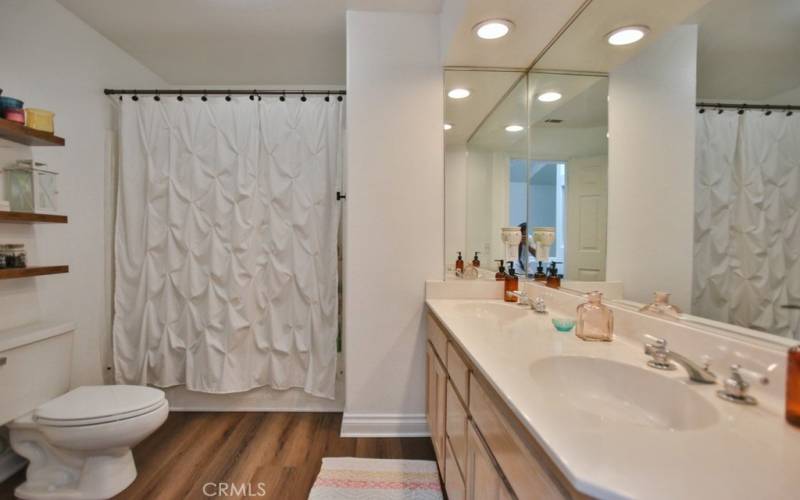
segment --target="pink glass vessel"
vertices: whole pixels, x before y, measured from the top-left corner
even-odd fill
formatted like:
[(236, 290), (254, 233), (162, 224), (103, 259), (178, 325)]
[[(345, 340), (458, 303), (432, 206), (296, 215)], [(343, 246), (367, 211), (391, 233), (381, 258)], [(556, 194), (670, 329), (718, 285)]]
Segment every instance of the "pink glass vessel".
[(606, 306), (602, 302), (602, 292), (594, 291), (587, 295), (588, 301), (578, 306), (577, 311), (576, 336), (587, 341), (613, 341), (613, 312)]
[(666, 292), (654, 292), (654, 302), (641, 308), (640, 312), (663, 316), (673, 317), (676, 318), (681, 314), (681, 310), (677, 307), (669, 303), (670, 294)]

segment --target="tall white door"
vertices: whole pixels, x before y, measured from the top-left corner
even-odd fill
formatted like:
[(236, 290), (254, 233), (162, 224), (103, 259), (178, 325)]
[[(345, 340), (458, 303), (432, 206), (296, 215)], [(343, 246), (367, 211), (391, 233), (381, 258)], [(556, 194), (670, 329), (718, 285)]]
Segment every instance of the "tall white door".
[(605, 281), (607, 217), (607, 156), (571, 159), (566, 165), (566, 188), (567, 192), (566, 215), (567, 236), (565, 257), (566, 279), (580, 281)]

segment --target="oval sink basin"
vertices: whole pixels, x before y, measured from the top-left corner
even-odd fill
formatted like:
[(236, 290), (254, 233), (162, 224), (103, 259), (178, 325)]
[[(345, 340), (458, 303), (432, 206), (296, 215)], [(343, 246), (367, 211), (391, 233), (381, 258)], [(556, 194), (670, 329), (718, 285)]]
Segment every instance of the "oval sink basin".
[(608, 360), (578, 356), (547, 357), (530, 365), (530, 374), (544, 397), (558, 396), (560, 405), (569, 405), (572, 415), (588, 425), (632, 425), (660, 429), (680, 431), (698, 429), (712, 425), (718, 421), (717, 410), (689, 386), (650, 370)]
[(530, 307), (526, 306), (521, 306), (515, 303), (483, 302), (475, 302), (473, 303), (467, 303), (459, 304), (455, 307), (461, 312), (475, 316), (482, 319), (491, 319), (503, 322), (513, 321), (527, 317), (532, 313)]

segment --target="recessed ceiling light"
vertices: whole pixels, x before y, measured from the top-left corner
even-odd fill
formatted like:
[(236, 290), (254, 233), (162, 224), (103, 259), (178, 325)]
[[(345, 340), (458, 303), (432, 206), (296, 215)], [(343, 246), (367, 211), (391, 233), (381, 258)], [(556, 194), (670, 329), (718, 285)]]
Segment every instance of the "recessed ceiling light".
[(447, 93), (448, 97), (454, 99), (462, 99), (467, 97), (470, 95), (470, 91), (464, 88), (454, 88)]
[(451, 130), (453, 127), (453, 125), (449, 123), (444, 123), (443, 128), (446, 131)]
[(608, 43), (616, 46), (632, 44), (637, 42), (644, 38), (650, 29), (645, 26), (628, 26), (619, 28), (613, 31), (606, 36)]
[(554, 102), (559, 100), (562, 98), (562, 94), (558, 92), (553, 91), (549, 91), (541, 94), (537, 96), (537, 99), (542, 102)]
[(501, 38), (507, 35), (514, 26), (512, 22), (504, 19), (490, 19), (479, 23), (472, 29), (479, 38), (492, 40)]
[(505, 130), (509, 132), (519, 132), (523, 130), (524, 128), (523, 126), (515, 124), (505, 126)]

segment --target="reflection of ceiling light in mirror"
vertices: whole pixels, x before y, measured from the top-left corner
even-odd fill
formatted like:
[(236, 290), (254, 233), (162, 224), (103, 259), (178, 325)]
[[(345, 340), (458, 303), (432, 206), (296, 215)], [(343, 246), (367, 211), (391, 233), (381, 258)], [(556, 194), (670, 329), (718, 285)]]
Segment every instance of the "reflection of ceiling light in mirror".
[(650, 31), (646, 26), (629, 26), (616, 29), (607, 35), (607, 40), (609, 44), (617, 46), (622, 45), (627, 45), (635, 43), (641, 40)]
[(537, 99), (542, 102), (554, 102), (560, 100), (563, 96), (559, 92), (549, 91), (550, 92), (545, 92), (539, 95), (538, 95)]
[(470, 95), (470, 91), (466, 89), (462, 88), (454, 88), (447, 93), (448, 97), (454, 99), (462, 99), (467, 97)]
[(490, 19), (482, 22), (476, 25), (473, 29), (478, 37), (484, 39), (498, 39), (504, 37), (511, 31), (513, 24), (511, 21), (500, 19)]
[(509, 132), (518, 132), (523, 131), (524, 127), (520, 125), (513, 124), (505, 127), (505, 130)]
[(453, 127), (453, 125), (449, 123), (444, 123), (443, 128), (446, 131), (451, 130)]

